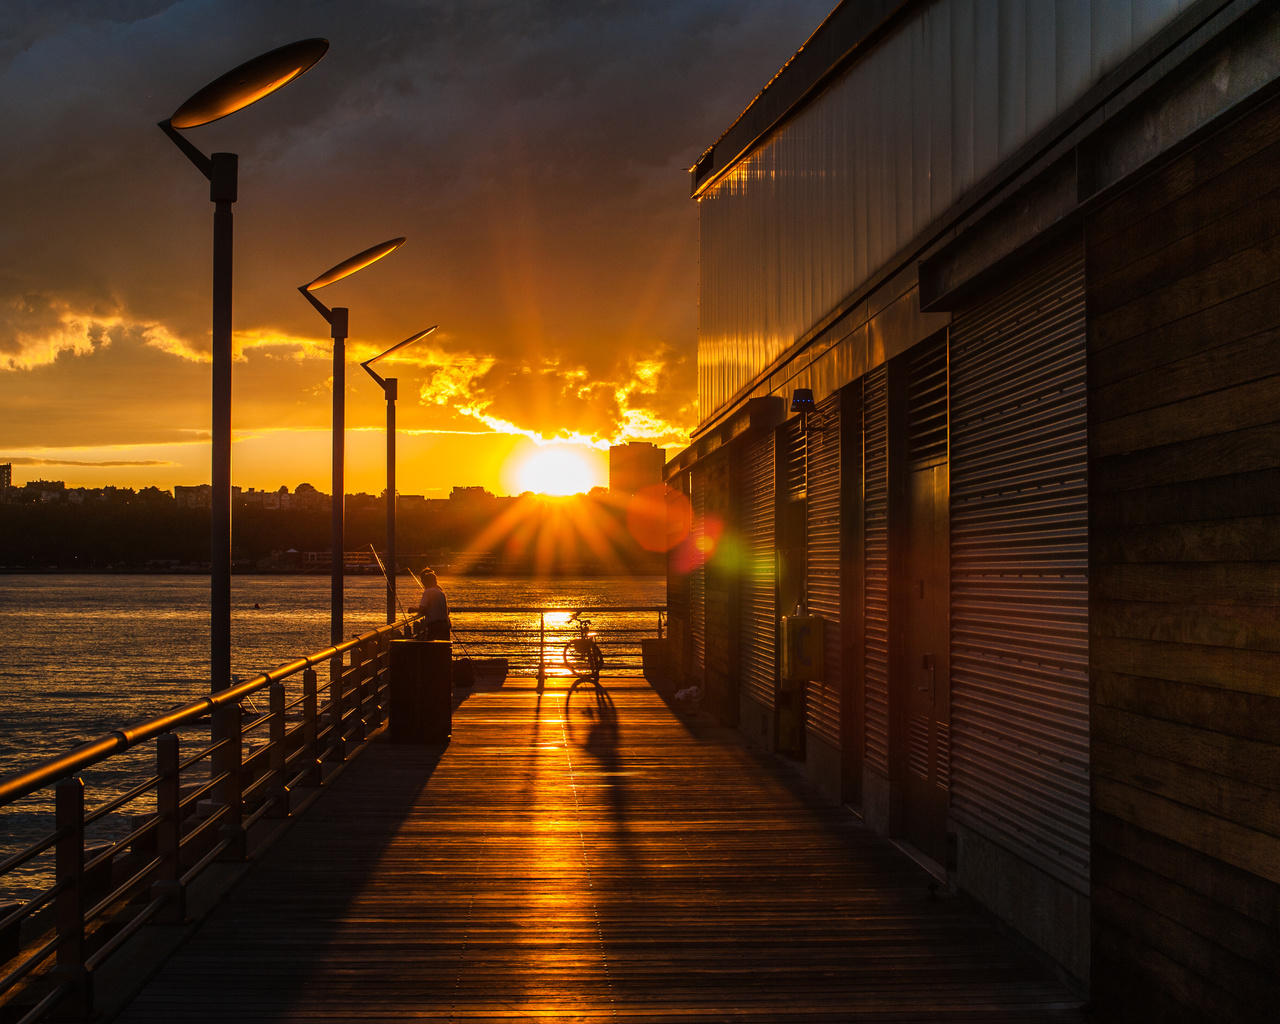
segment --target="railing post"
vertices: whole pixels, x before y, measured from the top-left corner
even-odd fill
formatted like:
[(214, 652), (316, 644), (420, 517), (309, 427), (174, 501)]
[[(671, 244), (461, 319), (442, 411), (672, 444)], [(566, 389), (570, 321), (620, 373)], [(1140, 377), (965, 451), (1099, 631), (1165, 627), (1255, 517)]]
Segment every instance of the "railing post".
[(84, 785), (80, 777), (62, 779), (55, 786), (55, 821), (59, 835), (55, 850), (56, 880), (67, 887), (56, 896), (56, 924), (58, 941), (56, 965), (52, 972), (56, 984), (70, 983), (71, 991), (58, 1005), (57, 1016), (62, 1019), (86, 1019), (93, 1014), (92, 976), (85, 967), (84, 898)]
[(283, 682), (275, 681), (269, 685), (269, 712), (270, 716), (269, 739), (270, 744), (269, 763), (271, 782), (266, 793), (272, 804), (266, 815), (272, 818), (287, 818), (290, 813), (290, 800), (286, 777), (286, 755), (285, 688)]
[(365, 723), (367, 688), (366, 683), (367, 663), (367, 649), (366, 644), (362, 643), (353, 649), (351, 674), (354, 684), (355, 722), (353, 738), (357, 743), (362, 742), (365, 738)]
[(318, 708), (317, 673), (309, 667), (303, 671), (303, 735), (304, 753), (302, 763), (307, 767), (300, 780), (300, 784), (306, 786), (321, 786), (321, 767), (318, 740), (318, 725), (319, 717)]
[(185, 889), (181, 883), (181, 847), (182, 819), (180, 803), (181, 797), (181, 785), (179, 767), (179, 738), (173, 733), (163, 733), (157, 739), (157, 850), (160, 862), (151, 891), (152, 899), (166, 896), (169, 902), (165, 909), (159, 912), (154, 920), (158, 923), (181, 924), (186, 920)]
[(542, 690), (545, 686), (546, 677), (545, 666), (545, 612), (540, 611), (540, 627), (539, 650), (538, 679), (537, 689)]
[(219, 766), (225, 777), (216, 790), (216, 801), (226, 807), (226, 814), (219, 832), (229, 843), (218, 859), (222, 861), (243, 861), (248, 853), (243, 823), (243, 761), (242, 710), (239, 704), (232, 704), (218, 709), (214, 713), (217, 733), (226, 743)]
[(373, 641), (373, 657), (370, 670), (371, 694), (370, 726), (376, 729), (383, 722), (383, 684), (389, 662), (389, 652), (390, 634), (383, 634)]
[(330, 660), (330, 740), (325, 757), (325, 761), (340, 762), (345, 760), (344, 713), (344, 658), (339, 654)]

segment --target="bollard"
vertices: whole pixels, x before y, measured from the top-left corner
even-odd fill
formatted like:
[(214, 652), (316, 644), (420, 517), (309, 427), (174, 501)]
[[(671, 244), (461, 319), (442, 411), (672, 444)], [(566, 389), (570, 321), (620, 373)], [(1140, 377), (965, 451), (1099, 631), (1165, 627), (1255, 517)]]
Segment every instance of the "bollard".
[(392, 743), (446, 744), (451, 736), (452, 701), (452, 644), (447, 641), (397, 640), (391, 643), (391, 662), (389, 736)]

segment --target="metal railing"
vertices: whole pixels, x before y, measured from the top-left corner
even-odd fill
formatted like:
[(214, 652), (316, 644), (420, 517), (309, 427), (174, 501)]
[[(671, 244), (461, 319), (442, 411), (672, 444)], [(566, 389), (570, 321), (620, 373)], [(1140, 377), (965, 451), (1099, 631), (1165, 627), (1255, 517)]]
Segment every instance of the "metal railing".
[(625, 677), (643, 674), (645, 639), (663, 640), (666, 605), (638, 606), (533, 607), (523, 606), (461, 606), (450, 609), (455, 658), (467, 657), (481, 662), (492, 659), (505, 661), (509, 675), (535, 677), (543, 684), (550, 677), (565, 677), (571, 674), (562, 657), (565, 646), (580, 635), (576, 615), (589, 620), (592, 634), (603, 655), (606, 675)]
[[(381, 722), (388, 706), (391, 639), (420, 636), (424, 628), (421, 618), (405, 619), (294, 661), (152, 719), (122, 728), (26, 771), (0, 779), (0, 808), (53, 788), (54, 830), (0, 862), (0, 882), (53, 858), (52, 882), (30, 899), (0, 905), (0, 1002), (6, 1019), (33, 1023), (56, 1006), (62, 1020), (93, 1016), (93, 973), (147, 923), (180, 923), (185, 919), (187, 886), (212, 863), (246, 859), (248, 830), (264, 819), (289, 817), (292, 789), (320, 786), (329, 772)], [(155, 739), (154, 773), (88, 809), (82, 772)], [(128, 822), (121, 837), (87, 848), (86, 832), (106, 822)], [(319, 687), (315, 665), (330, 663), (329, 684)], [(266, 692), (267, 711), (259, 713), (252, 698)], [(184, 749), (194, 731), (198, 749)]]

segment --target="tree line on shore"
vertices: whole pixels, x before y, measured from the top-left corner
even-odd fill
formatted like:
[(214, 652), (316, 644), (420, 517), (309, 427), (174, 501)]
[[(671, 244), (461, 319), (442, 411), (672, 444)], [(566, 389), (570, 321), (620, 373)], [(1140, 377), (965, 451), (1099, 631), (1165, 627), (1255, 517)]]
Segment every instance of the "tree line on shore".
[[(641, 548), (627, 534), (625, 512), (596, 496), (580, 495), (567, 499), (494, 499), (489, 502), (437, 502), (433, 508), (401, 508), (397, 523), (397, 549), (401, 562), (462, 563), (478, 571), (513, 571), (570, 569), (661, 572), (663, 558)], [(0, 568), (15, 570), (199, 570), (208, 564), (210, 545), (210, 510), (178, 506), (165, 491), (145, 490), (114, 489), (100, 501), (0, 503)], [(233, 557), (239, 570), (298, 571), (319, 553), (327, 563), (331, 526), (330, 512), (320, 509), (265, 509), (238, 503), (233, 506)], [(381, 502), (348, 497), (344, 549), (349, 552), (385, 549), (385, 512)], [(603, 552), (598, 537), (610, 537)]]

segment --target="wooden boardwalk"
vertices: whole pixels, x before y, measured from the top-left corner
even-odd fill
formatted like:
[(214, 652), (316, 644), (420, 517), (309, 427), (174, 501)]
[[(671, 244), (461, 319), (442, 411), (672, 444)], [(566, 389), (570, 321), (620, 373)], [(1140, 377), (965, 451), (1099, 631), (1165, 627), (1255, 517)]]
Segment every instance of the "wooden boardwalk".
[(541, 694), (517, 681), (498, 691), (473, 693), (455, 713), (453, 742), (443, 754), (376, 741), (268, 853), (124, 1011), (121, 1021), (603, 1020), (654, 1021), (1081, 1021), (1079, 1003), (1044, 968), (947, 894), (931, 898), (928, 875), (844, 810), (814, 801), (793, 770), (744, 748), (733, 733), (673, 711), (642, 681), (606, 681), (606, 695), (550, 689)]

